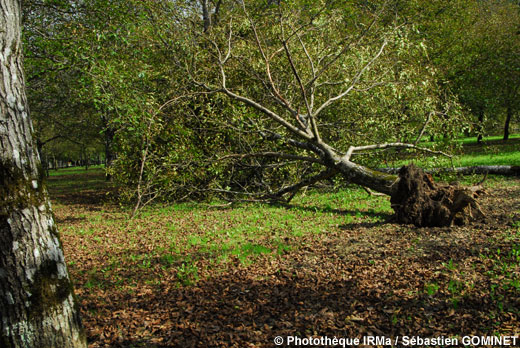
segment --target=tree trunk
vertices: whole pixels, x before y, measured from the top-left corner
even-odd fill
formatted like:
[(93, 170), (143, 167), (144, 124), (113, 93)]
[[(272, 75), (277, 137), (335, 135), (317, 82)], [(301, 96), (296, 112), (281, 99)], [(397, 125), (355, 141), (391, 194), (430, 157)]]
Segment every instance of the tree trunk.
[(86, 342), (58, 234), (53, 218), (46, 190), (42, 186), (40, 161), (32, 137), (32, 128), (28, 113), (24, 82), (20, 33), (20, 0), (0, 0), (0, 67), (1, 71), (0, 98), (0, 303), (1, 312), (0, 331), (0, 347), (86, 347)]
[(336, 156), (324, 146), (323, 151), (329, 156), (325, 163), (334, 163), (335, 169), (351, 182), (391, 196), (392, 207), (395, 213), (396, 222), (415, 225), (419, 227), (434, 226), (450, 226), (454, 224), (461, 225), (466, 224), (472, 219), (483, 215), (475, 199), (481, 191), (456, 186), (436, 184), (432, 177), (421, 169), (412, 165), (402, 167), (397, 176), (368, 168), (351, 162), (343, 157)]
[(503, 140), (506, 141), (509, 139), (509, 134), (510, 136), (509, 129), (510, 123), (512, 116), (512, 110), (511, 106), (508, 105), (506, 109), (506, 118), (504, 128)]
[(102, 119), (104, 127), (105, 144), (105, 160), (106, 178), (107, 182), (111, 180), (111, 175), (108, 171), (112, 164), (114, 157), (112, 149), (114, 140), (115, 132), (110, 126), (109, 122), (108, 117), (103, 117)]
[(483, 109), (480, 109), (478, 112), (478, 117), (477, 136), (477, 143), (480, 144), (482, 143), (484, 130), (484, 113)]
[[(449, 167), (445, 168), (433, 168), (424, 170), (426, 173), (433, 174), (454, 173), (462, 175), (471, 175), (478, 174), (483, 175), (490, 174), (494, 175), (513, 176), (520, 176), (520, 166), (502, 165), (492, 165), (486, 166), (481, 166), (456, 167), (452, 168)], [(378, 171), (390, 174), (398, 174), (401, 168), (379, 168)]]
[(211, 26), (211, 16), (210, 14), (208, 0), (201, 0), (202, 9), (203, 15), (203, 20), (204, 32), (207, 32)]
[(395, 193), (397, 187), (396, 184), (399, 179), (397, 176), (368, 168), (349, 161), (339, 161), (336, 166), (339, 171), (348, 181), (391, 196)]

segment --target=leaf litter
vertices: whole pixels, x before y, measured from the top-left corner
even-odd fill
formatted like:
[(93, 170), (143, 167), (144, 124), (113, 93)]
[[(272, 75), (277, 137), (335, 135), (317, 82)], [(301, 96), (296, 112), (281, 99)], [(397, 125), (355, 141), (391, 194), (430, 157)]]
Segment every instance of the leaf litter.
[[(487, 220), (462, 227), (423, 228), (369, 220), (362, 215), (357, 220), (337, 225), (322, 232), (288, 236), (279, 231), (287, 226), (274, 222), (271, 230), (246, 237), (245, 243), (252, 246), (246, 259), (231, 251), (220, 254), (207, 245), (219, 245), (224, 251), (227, 238), (223, 235), (241, 222), (232, 218), (229, 210), (206, 210), (204, 220), (189, 210), (143, 216), (128, 222), (118, 206), (95, 199), (78, 200), (78, 191), (69, 199), (63, 191), (56, 198), (55, 211), (88, 338), (90, 347), (272, 347), (275, 336), (356, 337), (375, 335), (390, 337), (407, 335), (424, 337), (503, 334), (520, 336), (520, 179), (494, 182), (480, 202)], [(212, 226), (202, 226), (212, 220), (218, 231), (213, 235), (204, 232)], [(322, 219), (321, 214), (301, 218)]]

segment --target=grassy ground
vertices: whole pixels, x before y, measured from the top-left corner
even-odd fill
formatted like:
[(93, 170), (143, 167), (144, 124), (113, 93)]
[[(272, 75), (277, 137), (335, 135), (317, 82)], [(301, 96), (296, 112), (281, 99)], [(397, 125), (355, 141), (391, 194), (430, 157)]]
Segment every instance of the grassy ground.
[[(432, 156), (428, 155), (407, 160), (402, 160), (389, 163), (387, 165), (392, 167), (396, 167), (413, 162), (422, 167), (429, 168), (438, 168), (454, 166), (456, 167), (463, 166), (492, 165), (513, 165), (520, 166), (520, 135), (513, 135), (506, 143), (497, 137), (489, 137), (484, 139), (482, 144), (477, 144), (476, 138), (465, 138), (460, 140), (461, 146), (452, 153), (453, 158), (448, 158), (442, 155)], [(424, 143), (420, 146), (428, 147), (432, 147), (432, 143)]]
[(352, 187), (333, 192), (310, 191), (296, 198), (290, 206), (278, 205), (240, 204), (231, 206), (188, 203), (150, 206), (136, 219), (128, 220), (128, 211), (110, 202), (110, 188), (104, 180), (102, 168), (50, 176), (49, 181), (50, 191), (70, 270), (79, 300), (91, 347), (271, 347), (275, 336), (301, 336), (357, 337), (376, 335), (391, 337), (416, 335), (424, 337), (475, 335), (520, 335), (520, 179), (492, 177), (486, 183), (488, 192), (480, 201), (487, 220), (464, 227), (419, 229), (390, 223), (391, 211), (388, 198), (369, 196), (362, 190)]

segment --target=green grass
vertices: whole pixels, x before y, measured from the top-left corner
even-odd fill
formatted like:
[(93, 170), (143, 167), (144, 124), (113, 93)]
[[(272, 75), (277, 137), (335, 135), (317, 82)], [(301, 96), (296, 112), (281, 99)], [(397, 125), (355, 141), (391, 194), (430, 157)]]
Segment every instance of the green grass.
[[(369, 226), (379, 225), (392, 215), (389, 199), (382, 197), (370, 196), (356, 185), (328, 191), (310, 190), (303, 194), (296, 196), (290, 205), (274, 204), (244, 203), (223, 206), (221, 201), (208, 204), (187, 203), (157, 204), (145, 207), (136, 219), (128, 221), (128, 208), (115, 207), (110, 213), (87, 210), (75, 212), (75, 218), (82, 223), (61, 226), (63, 233), (87, 238), (93, 249), (92, 253), (96, 255), (97, 247), (109, 242), (104, 235), (112, 235), (115, 229), (124, 238), (124, 259), (140, 269), (158, 266), (176, 270), (179, 282), (185, 284), (195, 282), (199, 277), (200, 271), (198, 261), (209, 258), (216, 269), (228, 269), (236, 260), (243, 264), (252, 264), (259, 258), (278, 256), (302, 246), (302, 240), (316, 236), (341, 233), (344, 228), (361, 224)], [(103, 168), (92, 168), (86, 171), (82, 168), (69, 168), (59, 171), (49, 178), (50, 193), (56, 196), (106, 189)], [(515, 144), (463, 146), (467, 153), (457, 156), (452, 163), (456, 166), (491, 164), (520, 164), (520, 153)], [(443, 165), (451, 165), (451, 161), (431, 155), (418, 163), (423, 166), (436, 167)], [(143, 252), (142, 243), (153, 246)], [(117, 241), (113, 241), (114, 248), (120, 248)], [(426, 293), (432, 293), (434, 288), (427, 288)]]
[(109, 189), (110, 183), (105, 181), (105, 170), (103, 166), (93, 166), (87, 170), (83, 167), (74, 167), (63, 169), (56, 171), (52, 169), (49, 173), (49, 177), (46, 178), (46, 182), (49, 189), (54, 196), (66, 195), (73, 193), (79, 193), (85, 191), (95, 191), (97, 192)]
[[(362, 223), (375, 224), (381, 223), (391, 215), (391, 209), (388, 199), (369, 195), (359, 187), (350, 187), (337, 191), (311, 191), (294, 199), (290, 205), (274, 204), (239, 203), (223, 207), (218, 201), (210, 205), (191, 203), (156, 204), (144, 208), (136, 219), (128, 220), (128, 209), (114, 206), (112, 210), (106, 207), (107, 212), (92, 211), (90, 206), (76, 208), (70, 223), (60, 225), (61, 233), (71, 238), (81, 238), (85, 247), (94, 258), (103, 256), (102, 250), (110, 248), (114, 254), (122, 254), (122, 263), (138, 269), (153, 271), (156, 267), (175, 271), (180, 284), (189, 285), (198, 281), (202, 272), (209, 267), (214, 271), (231, 269), (237, 261), (243, 265), (250, 265), (260, 258), (277, 257), (305, 245), (302, 240), (315, 236), (339, 233), (346, 226)], [(86, 174), (79, 171), (78, 175), (63, 175), (59, 181), (51, 181), (51, 192), (62, 194), (68, 189), (73, 195), (79, 189), (71, 183), (75, 178), (82, 178)], [(115, 267), (104, 270), (106, 277), (104, 282), (99, 279), (91, 279), (87, 286), (109, 288), (112, 284), (109, 275), (113, 274), (115, 279), (120, 270)], [(103, 173), (92, 171), (88, 182), (81, 185), (90, 185), (92, 190), (104, 184)], [(61, 210), (67, 206), (63, 203), (57, 205)], [(204, 259), (204, 265), (199, 264)]]
[(64, 168), (56, 170), (52, 169), (49, 170), (49, 176), (53, 177), (56, 176), (72, 175), (79, 174), (84, 174), (89, 173), (93, 171), (98, 171), (102, 170), (104, 172), (105, 168), (104, 165), (97, 165), (93, 166), (90, 166), (86, 171), (85, 167), (72, 167)]
[[(295, 198), (291, 205), (281, 205), (240, 203), (224, 209), (217, 209), (209, 205), (196, 205), (192, 203), (184, 203), (168, 205), (157, 205), (145, 208), (138, 219), (129, 223), (129, 228), (125, 233), (131, 234), (144, 218), (149, 225), (161, 224), (166, 221), (166, 231), (171, 248), (159, 257), (168, 258), (167, 253), (190, 254), (194, 253), (209, 256), (224, 263), (233, 258), (247, 264), (264, 255), (277, 255), (295, 247), (294, 240), (302, 236), (325, 234), (337, 230), (342, 226), (359, 222), (376, 223), (381, 222), (388, 218), (391, 212), (389, 201), (381, 197), (371, 197), (363, 190), (356, 188), (350, 188), (333, 192), (314, 192)], [(99, 225), (105, 225), (108, 221), (102, 220)]]
[[(462, 147), (453, 153), (453, 158), (449, 158), (441, 155), (430, 155), (426, 153), (415, 158), (397, 161), (390, 163), (390, 166), (399, 166), (413, 162), (419, 166), (426, 168), (438, 168), (455, 166), (456, 167), (468, 166), (491, 165), (515, 165), (520, 166), (520, 135), (512, 135), (508, 142), (502, 142), (499, 137), (487, 137), (482, 144), (477, 144), (475, 137), (466, 138), (460, 139)], [(420, 145), (426, 147), (431, 147), (433, 143), (424, 143)]]
[[(273, 318), (285, 318), (276, 312), (276, 307), (301, 309), (302, 315), (294, 316), (295, 327), (311, 327), (302, 317), (318, 318), (323, 307), (328, 311), (316, 327), (318, 331), (330, 321), (336, 331), (338, 324), (356, 325), (355, 332), (362, 332), (366, 324), (364, 317), (398, 332), (407, 332), (418, 328), (416, 322), (430, 330), (442, 329), (451, 335), (461, 332), (453, 323), (464, 323), (464, 328), (480, 334), (510, 334), (510, 328), (518, 328), (520, 284), (520, 217), (515, 213), (510, 224), (424, 229), (384, 223), (392, 214), (389, 198), (372, 196), (356, 186), (346, 185), (327, 190), (309, 189), (296, 196), (290, 205), (278, 204), (238, 203), (227, 205), (222, 202), (157, 204), (146, 206), (136, 218), (128, 220), (130, 208), (111, 203), (84, 200), (88, 193), (106, 187), (103, 169), (77, 170), (49, 178), (51, 197), (58, 197), (58, 204), (54, 204), (57, 222), (77, 295), (86, 309), (84, 317), (90, 330), (101, 332), (105, 323), (110, 322), (123, 327), (146, 315), (156, 328), (166, 327), (163, 333), (159, 330), (157, 335), (169, 335), (175, 330), (182, 333), (186, 322), (202, 322), (213, 313), (227, 313), (247, 318), (253, 313), (273, 313)], [(493, 193), (497, 210), (504, 206), (513, 207), (518, 204), (518, 178), (489, 177), (486, 186), (500, 184)], [(491, 150), (480, 145), (461, 158), (491, 157)], [(174, 316), (165, 315), (171, 308), (182, 308)], [(138, 333), (130, 331), (127, 337), (138, 337)], [(516, 156), (518, 151), (510, 149), (506, 153)], [(282, 307), (287, 298), (292, 307)], [(93, 342), (102, 342), (95, 336)], [(512, 210), (502, 210), (510, 215)]]
[[(484, 144), (494, 142), (501, 142), (503, 141), (503, 137), (504, 136), (501, 135), (497, 136), (489, 136), (483, 137), (482, 141), (483, 141)], [(468, 145), (477, 144), (477, 137), (466, 137), (464, 138), (458, 140), (458, 141), (465, 145)], [(508, 141), (511, 141), (515, 139), (520, 139), (520, 134), (514, 134), (510, 136)]]

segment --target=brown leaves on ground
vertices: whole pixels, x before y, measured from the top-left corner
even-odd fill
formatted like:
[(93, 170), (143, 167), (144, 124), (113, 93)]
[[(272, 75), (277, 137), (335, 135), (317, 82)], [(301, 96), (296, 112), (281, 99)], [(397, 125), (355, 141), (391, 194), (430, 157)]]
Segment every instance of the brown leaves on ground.
[[(416, 335), (424, 337), (494, 334), (519, 335), (520, 285), (514, 282), (520, 275), (520, 229), (512, 222), (520, 219), (520, 180), (516, 179), (491, 189), (480, 201), (487, 222), (463, 227), (422, 228), (386, 223), (350, 223), (319, 234), (306, 234), (291, 241), (292, 249), (279, 253), (260, 254), (252, 263), (243, 263), (231, 255), (228, 266), (219, 268), (210, 254), (182, 255), (168, 261), (154, 256), (154, 250), (169, 242), (156, 235), (152, 238), (144, 231), (139, 239), (122, 234), (120, 227), (128, 224), (123, 218), (117, 225), (107, 226), (101, 233), (82, 230), (94, 207), (86, 205), (58, 205), (55, 210), (61, 229), (65, 231), (63, 241), (91, 347), (272, 347), (275, 336), (299, 336), (360, 337), (366, 335)], [(189, 266), (197, 268), (197, 276), (187, 286), (178, 274), (189, 276)], [(148, 232), (165, 230), (167, 223), (149, 221)], [(108, 219), (118, 208), (105, 206), (99, 216)]]

